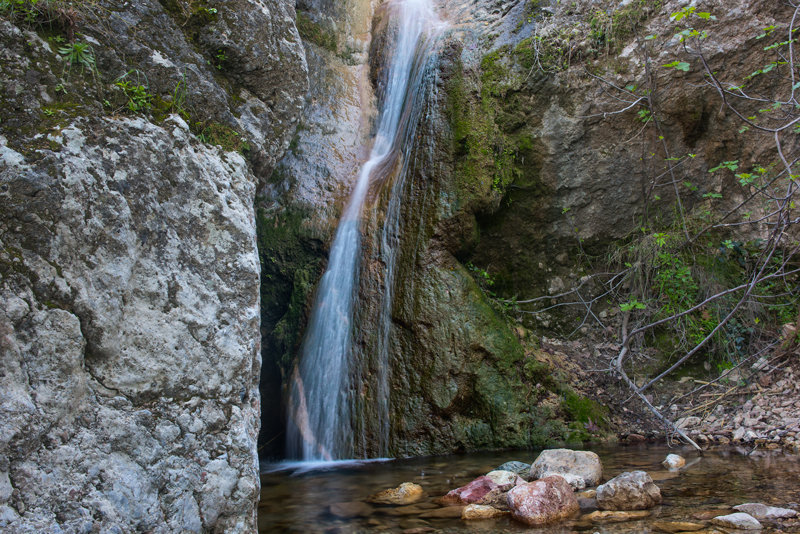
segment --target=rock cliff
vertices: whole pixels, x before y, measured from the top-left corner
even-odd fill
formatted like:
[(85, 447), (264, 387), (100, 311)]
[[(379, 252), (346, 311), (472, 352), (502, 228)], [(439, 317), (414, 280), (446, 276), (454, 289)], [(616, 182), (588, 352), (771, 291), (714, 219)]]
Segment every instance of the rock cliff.
[[(451, 27), (439, 45), (437, 63), (427, 71), (427, 94), (403, 191), (391, 324), (391, 454), (429, 454), (464, 449), (521, 446), (585, 434), (586, 412), (579, 417), (569, 404), (587, 402), (570, 390), (567, 369), (552, 368), (537, 346), (538, 336), (571, 333), (587, 311), (580, 307), (558, 307), (550, 313), (516, 314), (513, 300), (551, 296), (581, 285), (594, 273), (590, 259), (611, 255), (637, 230), (669, 227), (675, 216), (678, 191), (686, 213), (735, 205), (746, 195), (730, 178), (707, 172), (722, 161), (737, 159), (748, 165), (767, 160), (767, 146), (739, 130), (742, 124), (721, 110), (718, 95), (703, 84), (702, 68), (696, 63), (687, 71), (663, 66), (686, 57), (669, 14), (682, 10), (686, 2), (604, 1), (585, 2), (468, 0), (445, 0), (438, 4)], [(264, 309), (265, 343), (278, 348), (272, 352), (274, 384), (291, 369), (302, 334), (302, 326), (338, 212), (330, 206), (341, 206), (358, 160), (356, 147), (363, 139), (365, 115), (344, 113), (357, 94), (364, 96), (363, 82), (337, 75), (349, 60), (361, 65), (362, 55), (342, 56), (341, 12), (313, 3), (306, 46), (320, 58), (312, 75), (312, 85), (352, 95), (333, 104), (311, 90), (307, 131), (300, 132), (272, 180), (270, 214), (263, 221), (262, 263), (266, 274), (288, 283), (292, 290), (270, 290), (277, 305)], [(704, 52), (713, 66), (735, 65), (735, 74), (745, 76), (769, 63), (760, 35), (769, 27), (787, 23), (786, 9), (761, 1), (720, 2), (712, 0), (692, 6), (717, 18), (699, 20), (710, 33)], [(362, 262), (360, 332), (356, 348), (359, 370), (353, 387), (367, 407), (377, 397), (375, 356), (385, 269), (378, 234), (387, 214), (388, 186), (372, 207)], [(381, 44), (387, 40), (379, 9), (372, 28), (371, 83), (380, 99)], [(355, 427), (366, 432), (366, 455), (380, 439), (370, 427), (375, 415), (366, 408)], [(671, 160), (681, 162), (669, 181), (664, 176)], [(653, 121), (648, 112), (658, 117), (660, 131), (642, 129)], [(336, 134), (343, 123), (362, 137)]]
[(73, 6), (56, 2), (17, 2), (0, 12), (0, 91), (0, 295), (0, 529), (6, 532), (253, 532), (259, 490), (256, 441), (259, 425), (260, 317), (259, 276), (254, 205), (256, 190), (290, 142), (308, 85), (305, 55), (296, 29), (294, 3), (282, 0), (238, 0), (209, 3), (170, 1), (101, 1)]

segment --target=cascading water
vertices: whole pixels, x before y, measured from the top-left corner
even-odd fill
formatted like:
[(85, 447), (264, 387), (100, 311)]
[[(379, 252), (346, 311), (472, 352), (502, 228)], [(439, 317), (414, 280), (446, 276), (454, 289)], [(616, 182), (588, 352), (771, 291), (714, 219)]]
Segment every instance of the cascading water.
[[(404, 143), (408, 142), (409, 125), (416, 117), (413, 108), (422, 79), (421, 72), (425, 57), (430, 53), (434, 34), (441, 24), (431, 5), (432, 0), (394, 0), (393, 6), (397, 15), (397, 38), (386, 81), (385, 93), (377, 131), (369, 159), (362, 168), (336, 232), (331, 248), (327, 269), (319, 284), (299, 362), (291, 378), (287, 432), (287, 449), (290, 455), (306, 460), (333, 460), (353, 456), (355, 447), (351, 419), (352, 406), (348, 391), (350, 385), (354, 311), (358, 282), (361, 247), (361, 215), (371, 184), (380, 183), (394, 169)], [(388, 429), (388, 385), (386, 375), (378, 379), (381, 424)], [(388, 299), (384, 294), (384, 309)]]

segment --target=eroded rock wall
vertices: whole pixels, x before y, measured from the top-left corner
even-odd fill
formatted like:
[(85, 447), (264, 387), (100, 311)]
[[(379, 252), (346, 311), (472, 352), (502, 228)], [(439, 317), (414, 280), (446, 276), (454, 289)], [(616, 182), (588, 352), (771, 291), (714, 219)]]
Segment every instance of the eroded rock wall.
[[(293, 3), (277, 0), (245, 0), (207, 5), (202, 12), (184, 2), (98, 2), (78, 14), (77, 42), (87, 43), (96, 68), (67, 61), (58, 17), (49, 25), (27, 22), (6, 14), (0, 21), (0, 83), (4, 98), (0, 113), (0, 386), (0, 526), (5, 532), (254, 532), (259, 483), (256, 439), (259, 427), (260, 315), (259, 276), (254, 205), (257, 186), (290, 142), (307, 85), (305, 57), (295, 26)], [(148, 95), (138, 110), (126, 80)]]

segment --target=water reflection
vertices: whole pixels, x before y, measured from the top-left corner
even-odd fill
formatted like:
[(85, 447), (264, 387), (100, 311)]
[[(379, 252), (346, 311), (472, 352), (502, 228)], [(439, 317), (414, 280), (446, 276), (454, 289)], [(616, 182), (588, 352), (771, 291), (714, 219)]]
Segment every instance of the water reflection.
[[(530, 529), (507, 518), (466, 523), (457, 518), (421, 518), (425, 513), (438, 508), (431, 500), (511, 460), (532, 461), (538, 453), (529, 451), (487, 453), (419, 459), (329, 464), (311, 470), (311, 464), (282, 464), (282, 470), (263, 474), (261, 502), (259, 506), (259, 532), (335, 532), (348, 533), (395, 532), (422, 527), (445, 533), (519, 532), (564, 534), (583, 531), (605, 533), (642, 533), (657, 532), (649, 525), (654, 521), (685, 521), (702, 512), (724, 511), (730, 506), (753, 501), (776, 506), (797, 505), (800, 499), (800, 457), (772, 451), (757, 451), (749, 456), (735, 450), (709, 452), (697, 459), (690, 450), (669, 449), (661, 445), (618, 448), (592, 448), (603, 460), (605, 480), (632, 469), (642, 469), (651, 474), (662, 492), (664, 503), (645, 520), (618, 524), (592, 524), (578, 519), (564, 524), (543, 529)], [(398, 485), (403, 482), (415, 482), (425, 488), (426, 496), (422, 501), (405, 507), (370, 507), (365, 517), (338, 519), (329, 512), (330, 504), (363, 500), (371, 494)], [(677, 474), (665, 470), (660, 463), (670, 451), (684, 455), (691, 465)], [(766, 527), (762, 532), (779, 532)], [(782, 532), (799, 532), (790, 528)]]

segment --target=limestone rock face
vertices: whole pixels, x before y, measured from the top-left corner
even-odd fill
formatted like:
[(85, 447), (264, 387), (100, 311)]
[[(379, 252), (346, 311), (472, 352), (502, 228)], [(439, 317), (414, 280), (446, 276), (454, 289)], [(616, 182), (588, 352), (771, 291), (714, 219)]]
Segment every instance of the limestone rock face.
[(597, 499), (600, 508), (604, 510), (645, 510), (660, 504), (662, 500), (660, 489), (653, 482), (651, 478), (645, 471), (633, 471), (620, 474), (597, 488)]
[(256, 182), (241, 156), (194, 144), (185, 122), (177, 118), (159, 128), (141, 119), (112, 119), (69, 125), (56, 139), (62, 148), (32, 166), (0, 136), (0, 201), (3, 205), (2, 300), (14, 304), (0, 312), (4, 399), (0, 416), (0, 456), (17, 492), (9, 502), (20, 515), (19, 524), (47, 526), (53, 519), (53, 511), (73, 502), (58, 518), (61, 526), (82, 530), (97, 509), (101, 525), (126, 525), (144, 530), (197, 532), (213, 528), (232, 532), (253, 522), (253, 504), (259, 495), (255, 444), (258, 416), (258, 269), (252, 208)]
[(536, 526), (560, 521), (573, 515), (579, 511), (579, 505), (572, 489), (561, 476), (551, 476), (543, 479), (521, 485), (514, 488), (507, 494), (507, 502), (513, 518), (529, 525)]
[[(576, 451), (568, 449), (549, 449), (541, 452), (531, 466), (530, 475), (532, 479), (542, 478), (550, 474), (570, 475), (582, 478), (585, 486), (596, 486), (602, 477), (602, 465), (597, 454), (590, 451)], [(573, 485), (577, 490), (580, 485), (578, 481), (576, 480)]]
[[(251, 72), (254, 77), (231, 80), (192, 42), (186, 13), (164, 10), (170, 2), (101, 0), (80, 18), (80, 39), (90, 44), (98, 68), (95, 74), (64, 64), (54, 45), (35, 33), (35, 25), (19, 26), (0, 18), (0, 100), (0, 352), (0, 530), (15, 532), (251, 532), (256, 530), (255, 505), (260, 494), (256, 442), (259, 423), (260, 316), (254, 199), (261, 173), (273, 165), (294, 129), (305, 89), (306, 65), (293, 20), (293, 3), (282, 0), (237, 2), (235, 15), (222, 6), (206, 25), (208, 34), (224, 33), (242, 73)], [(251, 160), (198, 138), (196, 124), (215, 124), (251, 141)], [(121, 77), (141, 85), (152, 98), (152, 109), (130, 110), (125, 93), (113, 82)], [(183, 119), (170, 103), (180, 81), (187, 90)], [(237, 16), (242, 26), (221, 28)], [(266, 30), (244, 35), (261, 24)]]

